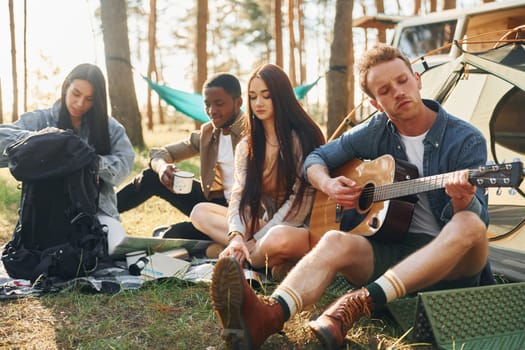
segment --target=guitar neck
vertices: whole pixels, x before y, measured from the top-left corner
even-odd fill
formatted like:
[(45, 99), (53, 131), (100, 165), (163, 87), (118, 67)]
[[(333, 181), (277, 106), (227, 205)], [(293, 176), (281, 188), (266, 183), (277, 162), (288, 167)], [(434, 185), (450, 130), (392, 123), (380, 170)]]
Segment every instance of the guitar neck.
[(451, 173), (443, 174), (397, 182), (390, 184), (378, 186), (374, 188), (373, 199), (374, 202), (387, 200), (421, 193), (433, 190), (444, 188), (447, 178)]
[[(364, 194), (368, 198), (372, 197), (373, 202), (408, 196), (437, 189), (444, 188), (448, 177), (451, 176), (452, 172), (442, 174), (392, 183), (373, 187), (365, 187)], [(483, 188), (492, 187), (513, 187), (517, 188), (520, 184), (525, 174), (522, 161), (516, 161), (512, 163), (497, 164), (484, 166), (474, 170), (468, 170), (468, 181), (475, 186)], [(373, 191), (373, 195), (370, 191)]]

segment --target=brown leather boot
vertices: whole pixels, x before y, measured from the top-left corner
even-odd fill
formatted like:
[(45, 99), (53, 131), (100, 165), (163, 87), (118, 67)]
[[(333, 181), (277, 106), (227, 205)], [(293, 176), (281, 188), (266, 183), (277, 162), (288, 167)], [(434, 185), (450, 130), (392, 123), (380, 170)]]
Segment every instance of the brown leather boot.
[(256, 295), (255, 291), (250, 287), (246, 280), (242, 269), (237, 261), (232, 257), (220, 258), (214, 269), (210, 290), (213, 306), (223, 330), (222, 337), (226, 343), (227, 349), (258, 349), (269, 336), (281, 330), (284, 324), (284, 315), (282, 307), (276, 300)]
[(347, 333), (354, 323), (364, 316), (370, 317), (371, 312), (375, 307), (367, 289), (361, 288), (361, 289), (352, 291), (342, 296), (334, 302), (314, 321), (309, 322), (309, 326), (323, 345), (323, 349), (331, 349), (335, 350), (340, 348), (343, 344)]

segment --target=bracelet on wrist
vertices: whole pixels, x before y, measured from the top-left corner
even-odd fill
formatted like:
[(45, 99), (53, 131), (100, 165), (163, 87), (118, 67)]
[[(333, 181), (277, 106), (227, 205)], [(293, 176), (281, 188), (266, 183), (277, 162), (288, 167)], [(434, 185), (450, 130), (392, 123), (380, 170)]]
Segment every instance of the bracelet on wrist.
[(229, 232), (227, 236), (228, 240), (228, 242), (231, 242), (236, 236), (240, 236), (243, 237), (243, 236), (240, 232), (236, 231), (233, 231)]

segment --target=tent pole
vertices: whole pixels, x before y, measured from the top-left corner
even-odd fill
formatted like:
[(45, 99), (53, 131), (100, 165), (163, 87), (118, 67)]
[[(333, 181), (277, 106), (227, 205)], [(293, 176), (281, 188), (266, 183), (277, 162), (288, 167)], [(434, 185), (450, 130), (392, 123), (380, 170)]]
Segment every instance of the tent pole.
[(331, 141), (340, 136), (348, 126), (352, 127), (358, 124), (360, 124), (354, 121), (354, 117), (357, 110), (359, 108), (363, 105), (364, 100), (363, 100), (348, 113), (342, 121), (334, 132), (330, 137), (327, 142)]

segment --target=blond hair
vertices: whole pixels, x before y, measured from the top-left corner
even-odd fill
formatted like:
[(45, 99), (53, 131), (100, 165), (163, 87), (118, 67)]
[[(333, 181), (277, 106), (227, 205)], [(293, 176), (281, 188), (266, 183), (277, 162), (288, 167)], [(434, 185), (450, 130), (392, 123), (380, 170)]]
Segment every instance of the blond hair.
[(390, 61), (398, 58), (405, 62), (405, 63), (412, 73), (413, 72), (411, 63), (407, 57), (402, 54), (400, 50), (387, 44), (379, 43), (369, 50), (362, 56), (357, 65), (359, 76), (360, 87), (362, 91), (366, 93), (370, 98), (375, 98), (367, 86), (367, 76), (371, 68), (381, 63)]

